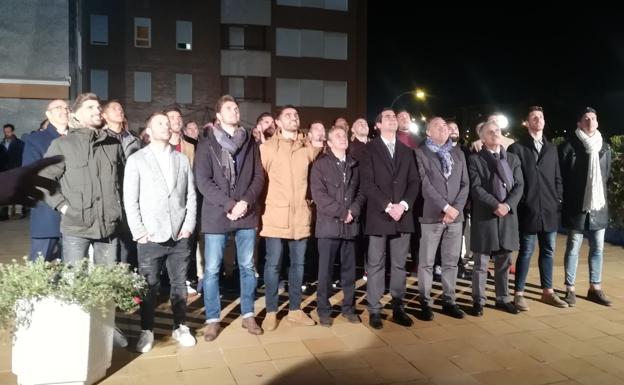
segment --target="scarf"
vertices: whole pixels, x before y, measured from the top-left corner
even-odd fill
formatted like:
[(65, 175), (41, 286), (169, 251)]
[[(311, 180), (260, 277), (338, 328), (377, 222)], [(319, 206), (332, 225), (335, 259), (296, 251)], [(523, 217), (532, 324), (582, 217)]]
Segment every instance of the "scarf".
[(236, 170), (234, 158), (245, 142), (247, 138), (247, 133), (245, 129), (241, 127), (236, 128), (233, 135), (231, 136), (222, 129), (219, 124), (218, 124), (213, 127), (213, 132), (217, 141), (221, 147), (221, 157), (220, 161), (224, 174), (229, 185), (230, 190), (234, 189), (236, 182)]
[(447, 142), (440, 146), (436, 145), (430, 138), (426, 138), (425, 144), (429, 150), (436, 154), (440, 161), (443, 174), (446, 179), (448, 179), (451, 173), (453, 164), (453, 160), (450, 152), (453, 148), (453, 144), (452, 140), (448, 139)]
[(600, 166), (599, 153), (602, 147), (603, 141), (600, 132), (596, 131), (594, 135), (590, 137), (583, 131), (579, 128), (574, 132), (583, 145), (587, 154), (589, 155), (589, 160), (583, 202), (583, 211), (589, 211), (598, 210), (604, 207), (606, 203)]
[(492, 176), (491, 180), (493, 193), (500, 202), (504, 202), (506, 200), (508, 191), (510, 191), (514, 184), (513, 173), (507, 161), (506, 151), (502, 145), (499, 148), (499, 152), (496, 158), (493, 153), (484, 147), (481, 151), (485, 154), (485, 157)]

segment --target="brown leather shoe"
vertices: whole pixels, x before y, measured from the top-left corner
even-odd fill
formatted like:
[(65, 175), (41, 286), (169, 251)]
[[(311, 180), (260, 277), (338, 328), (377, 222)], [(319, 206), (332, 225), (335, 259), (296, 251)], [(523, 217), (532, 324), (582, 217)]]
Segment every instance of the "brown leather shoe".
[(299, 324), (307, 326), (313, 326), (315, 325), (315, 321), (313, 320), (301, 310), (296, 310), (292, 311), (289, 311), (288, 315), (287, 316), (288, 321)]
[(204, 340), (207, 342), (213, 341), (218, 335), (220, 331), (220, 324), (219, 322), (215, 322), (213, 323), (209, 323), (205, 325), (204, 330)]
[(261, 327), (257, 324), (254, 317), (252, 316), (253, 317), (243, 318), (242, 323), (242, 327), (246, 329), (250, 334), (257, 335), (262, 335), (263, 331)]
[(276, 312), (267, 312), (263, 322), (262, 323), (262, 329), (266, 330), (267, 331), (272, 331), (276, 329), (277, 327), (277, 323)]

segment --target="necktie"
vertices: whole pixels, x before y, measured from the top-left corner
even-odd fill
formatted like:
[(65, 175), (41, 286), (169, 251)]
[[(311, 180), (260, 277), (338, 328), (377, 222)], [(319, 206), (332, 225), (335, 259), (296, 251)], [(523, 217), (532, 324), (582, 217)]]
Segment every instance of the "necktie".
[(390, 142), (388, 142), (387, 145), (387, 147), (389, 151), (391, 158), (393, 158), (394, 154), (394, 143)]

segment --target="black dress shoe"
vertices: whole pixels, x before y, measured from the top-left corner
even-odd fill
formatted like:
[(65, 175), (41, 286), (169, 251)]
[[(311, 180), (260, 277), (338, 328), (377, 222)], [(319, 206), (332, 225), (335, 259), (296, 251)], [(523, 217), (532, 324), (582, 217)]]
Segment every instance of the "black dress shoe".
[(442, 309), (445, 314), (458, 319), (463, 319), (465, 315), (465, 314), (460, 308), (457, 304), (443, 304)]
[(397, 324), (408, 327), (412, 326), (413, 322), (411, 318), (406, 314), (404, 310), (400, 308), (397, 308), (393, 310), (393, 319)]
[(511, 314), (517, 314), (520, 312), (519, 311), (513, 303), (514, 302), (500, 302), (496, 301), (495, 307), (505, 311)]
[(369, 321), (369, 325), (373, 328), (378, 330), (383, 328), (382, 320), (381, 319), (381, 315), (378, 313), (372, 313), (374, 314), (370, 314)]
[(432, 321), (434, 318), (434, 314), (431, 307), (425, 304), (421, 304), (421, 308), (420, 319), (424, 321)]
[(471, 314), (476, 317), (480, 317), (483, 316), (483, 306), (480, 304), (474, 303), (472, 309)]

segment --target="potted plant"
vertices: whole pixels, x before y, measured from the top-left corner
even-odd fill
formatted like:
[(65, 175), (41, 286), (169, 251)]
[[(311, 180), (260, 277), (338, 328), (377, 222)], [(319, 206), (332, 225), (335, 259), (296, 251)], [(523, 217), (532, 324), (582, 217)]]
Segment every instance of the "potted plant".
[(123, 264), (110, 266), (92, 265), (87, 260), (77, 265), (65, 264), (59, 261), (47, 262), (39, 259), (34, 262), (26, 261), (22, 263), (15, 261), (0, 266), (0, 328), (10, 331), (13, 339), (12, 372), (17, 375), (19, 384), (91, 384), (104, 377), (111, 364), (115, 307), (127, 312), (136, 308), (146, 287), (144, 279)]

